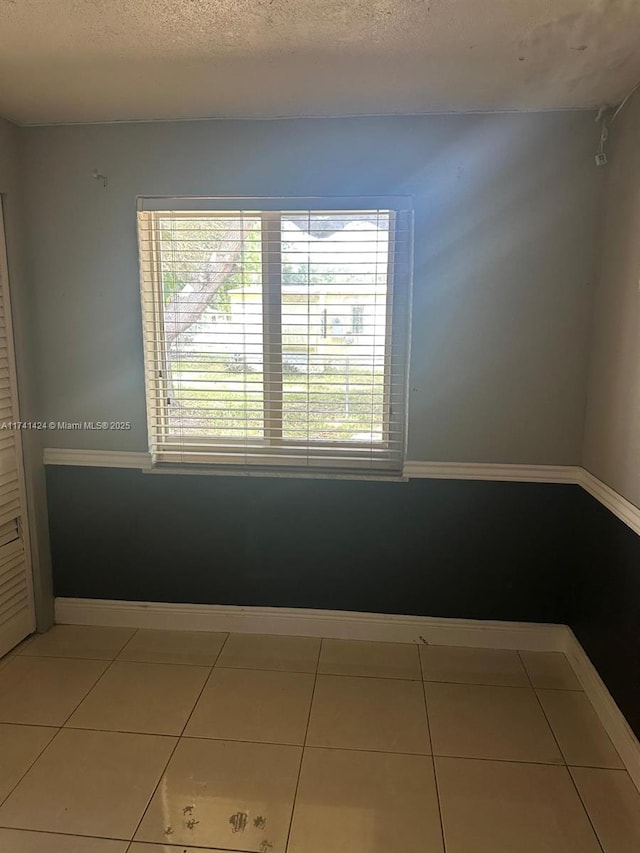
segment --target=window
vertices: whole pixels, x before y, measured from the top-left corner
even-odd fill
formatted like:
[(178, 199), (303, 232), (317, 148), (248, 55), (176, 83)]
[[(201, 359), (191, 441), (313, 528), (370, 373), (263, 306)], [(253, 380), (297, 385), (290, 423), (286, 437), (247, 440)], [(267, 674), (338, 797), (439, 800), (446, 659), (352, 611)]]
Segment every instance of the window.
[(278, 468), (392, 473), (401, 470), (404, 451), (410, 301), (411, 213), (406, 199), (343, 200), (140, 199), (138, 213), (148, 418), (151, 450), (155, 463), (238, 465)]

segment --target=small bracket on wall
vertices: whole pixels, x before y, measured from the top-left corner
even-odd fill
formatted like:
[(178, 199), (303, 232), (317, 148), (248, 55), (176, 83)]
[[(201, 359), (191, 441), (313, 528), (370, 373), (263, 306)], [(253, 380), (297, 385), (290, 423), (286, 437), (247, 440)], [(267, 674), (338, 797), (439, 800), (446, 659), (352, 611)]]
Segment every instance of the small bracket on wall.
[(606, 152), (606, 145), (609, 135), (609, 128), (611, 120), (611, 110), (606, 106), (602, 106), (598, 109), (595, 121), (601, 126), (601, 130), (599, 143), (595, 158), (595, 162), (597, 166), (605, 166), (608, 162), (608, 158)]
[(607, 165), (608, 161), (606, 150), (606, 144), (610, 134), (610, 129), (612, 124), (630, 99), (640, 88), (640, 81), (638, 81), (622, 100), (615, 109), (606, 105), (601, 106), (597, 112), (595, 120), (601, 127), (600, 139), (595, 158), (596, 166), (602, 166)]
[(94, 180), (102, 182), (104, 188), (107, 188), (108, 178), (96, 169), (94, 169), (93, 176)]

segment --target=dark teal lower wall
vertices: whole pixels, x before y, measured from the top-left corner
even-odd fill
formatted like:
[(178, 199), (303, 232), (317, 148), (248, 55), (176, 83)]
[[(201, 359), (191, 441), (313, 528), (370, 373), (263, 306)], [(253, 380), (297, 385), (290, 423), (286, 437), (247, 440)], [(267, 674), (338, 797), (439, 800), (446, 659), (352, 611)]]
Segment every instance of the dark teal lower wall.
[(565, 620), (571, 627), (635, 732), (640, 738), (640, 536), (584, 491), (579, 491), (576, 500), (576, 564), (575, 579), (570, 589)]
[(143, 474), (133, 470), (51, 466), (47, 472), (55, 593), (59, 596), (222, 604), (302, 607), (487, 619), (557, 621), (562, 618), (565, 583), (570, 574), (571, 553), (566, 521), (576, 500), (577, 486), (416, 479), (404, 484), (390, 482)]
[(635, 731), (640, 735), (640, 538), (578, 486), (418, 479), (407, 483), (147, 474), (132, 470), (51, 466), (47, 473), (55, 594), (59, 596), (177, 602), (296, 607), (570, 624)]

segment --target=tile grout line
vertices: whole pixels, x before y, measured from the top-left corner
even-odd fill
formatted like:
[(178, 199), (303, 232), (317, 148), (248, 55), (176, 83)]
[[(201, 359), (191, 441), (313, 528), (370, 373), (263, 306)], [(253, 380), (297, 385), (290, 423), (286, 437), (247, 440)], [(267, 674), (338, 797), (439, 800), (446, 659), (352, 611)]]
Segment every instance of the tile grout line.
[(210, 681), (218, 660), (227, 642), (229, 636), (228, 632), (216, 655), (213, 663), (210, 667), (209, 673), (196, 699), (178, 736), (180, 740), (182, 739), (190, 721), (201, 698), (209, 682)]
[[(119, 650), (115, 658), (111, 660), (103, 672), (67, 718), (60, 728), (67, 730), (102, 732), (109, 732), (167, 737), (181, 737), (182, 733), (178, 735), (154, 732), (129, 731), (117, 729), (96, 729), (98, 728), (67, 725), (70, 719), (93, 692), (115, 663), (141, 663), (162, 666), (182, 666), (182, 664), (169, 664), (154, 662), (136, 662), (119, 660), (118, 656), (134, 638), (141, 629), (135, 629), (132, 635)], [(209, 666), (197, 665), (190, 665), (209, 669), (209, 673), (201, 690), (196, 699), (197, 704), (220, 654), (228, 637), (228, 633), (215, 657), (214, 663)], [(66, 657), (57, 659), (69, 660), (73, 659), (82, 660), (93, 660), (97, 662), (104, 662), (104, 660)], [(188, 718), (188, 720), (195, 709), (195, 704)], [(41, 655), (41, 659), (48, 659)]]
[(1, 826), (0, 830), (8, 830), (20, 833), (35, 833), (45, 835), (61, 836), (65, 837), (117, 842), (125, 844), (130, 844), (129, 839), (118, 838), (111, 836), (93, 835), (89, 835), (81, 833), (70, 833), (58, 829), (54, 831), (36, 828), (27, 828), (7, 827)]
[(441, 797), (439, 788), (435, 754), (428, 709), (428, 705), (426, 693), (426, 683), (424, 677), (424, 670), (422, 660), (422, 656), (418, 647), (418, 654), (420, 669), (422, 677), (422, 689), (428, 735), (431, 751), (431, 759), (434, 777), (434, 781), (440, 826), (440, 834), (442, 839), (443, 849), (443, 853), (447, 852), (447, 845), (445, 836)]
[(118, 651), (114, 659), (115, 661), (119, 656), (129, 644), (136, 637), (140, 630), (139, 628), (134, 628), (132, 634), (129, 638), (122, 646)]
[(554, 730), (541, 702), (535, 686), (527, 668), (524, 660), (520, 651), (518, 649), (517, 653), (523, 665), (532, 691), (550, 732), (557, 747), (562, 760), (562, 766), (567, 767), (567, 761), (563, 751)]
[[(517, 690), (527, 689), (531, 686), (530, 682), (522, 685), (499, 683), (492, 681), (482, 681), (456, 680), (420, 677), (412, 678), (405, 675), (400, 676), (358, 673), (318, 672), (319, 675), (329, 675), (334, 677), (382, 679), (396, 681), (407, 681), (427, 683), (509, 688)], [(130, 641), (125, 646), (114, 659), (90, 657), (84, 657), (80, 655), (28, 655), (21, 652), (11, 658), (23, 657), (29, 659), (35, 658), (47, 660), (81, 660), (106, 663), (119, 663), (144, 664), (162, 666), (172, 666), (210, 668), (212, 664), (186, 662), (182, 661), (166, 661), (139, 659), (124, 659), (119, 656), (126, 647)], [(283, 672), (295, 674), (313, 674), (307, 670), (283, 669), (271, 667), (221, 665), (217, 663), (217, 655), (214, 669), (227, 669), (237, 671)], [(584, 689), (580, 687), (543, 687), (535, 688), (564, 693), (585, 693)], [(425, 644), (411, 644), (419, 647)], [(200, 632), (204, 633), (223, 633), (221, 632)], [(517, 655), (519, 650), (513, 650)], [(12, 661), (7, 661), (6, 666)]]
[[(107, 666), (98, 678), (78, 703), (62, 724), (60, 730), (64, 729), (71, 718), (90, 695), (111, 668), (116, 661), (116, 657), (113, 660), (109, 661)], [(74, 728), (73, 726), (68, 728)]]
[(247, 849), (218, 848), (204, 847), (198, 844), (180, 845), (167, 844), (166, 842), (142, 842), (133, 840), (129, 841), (123, 840), (128, 845), (124, 853), (130, 853), (131, 849), (134, 844), (141, 844), (158, 847), (159, 851), (171, 848), (172, 853), (186, 853), (186, 850), (200, 850), (204, 853), (257, 853)]
[[(284, 670), (280, 668), (249, 666), (238, 666), (198, 663), (136, 659), (123, 659), (118, 656), (114, 659), (89, 657), (84, 657), (77, 655), (23, 655), (18, 655), (27, 659), (36, 658), (42, 660), (78, 660), (91, 661), (97, 663), (144, 664), (154, 666), (172, 666), (202, 668), (226, 669), (236, 671), (267, 672), (284, 672), (292, 674), (315, 674), (306, 670)], [(403, 676), (357, 673), (317, 672), (318, 675), (328, 675), (332, 677), (349, 678), (383, 679), (393, 681), (401, 681), (474, 686), (483, 687), (502, 687), (517, 690), (528, 689), (531, 684), (521, 685), (473, 681), (453, 680), (419, 677), (414, 678)], [(582, 688), (549, 688), (542, 689), (565, 693), (585, 693)]]
[(26, 637), (7, 652), (0, 657), (0, 670), (7, 666), (12, 660), (22, 654), (23, 650), (29, 646), (33, 642), (37, 635), (35, 632)]
[(541, 701), (525, 662), (519, 649), (517, 653), (524, 667), (532, 689), (542, 713), (563, 759), (563, 766), (567, 774), (576, 793), (593, 833), (595, 839), (602, 852), (606, 853), (600, 841), (599, 836), (593, 823), (591, 817), (573, 777), (569, 769), (568, 763), (554, 730)]
[[(129, 841), (125, 839), (115, 839), (128, 845), (127, 850), (135, 843), (135, 834), (138, 830), (148, 810), (150, 804), (156, 792), (176, 749), (182, 739), (190, 739), (184, 733), (190, 720), (213, 673), (216, 668), (222, 669), (247, 670), (247, 667), (221, 667), (217, 666), (221, 654), (230, 635), (227, 634), (212, 664), (208, 667), (209, 673), (199, 694), (195, 701), (181, 732), (163, 770), (134, 833), (134, 837)], [(43, 748), (26, 770), (20, 779), (7, 795), (0, 803), (0, 805), (6, 801), (45, 751), (53, 742), (61, 731), (66, 727), (69, 720), (94, 689), (115, 662), (148, 663), (162, 663), (154, 661), (121, 661), (117, 656), (110, 661), (103, 672), (60, 727), (52, 726), (39, 726), (39, 724), (19, 723), (13, 724), (46, 728), (57, 728), (56, 732), (49, 742)], [(316, 686), (318, 678), (323, 639), (320, 638), (311, 700), (307, 719), (307, 723), (294, 796), (290, 824), (286, 844), (289, 844), (302, 770), (302, 765), (306, 748)], [(563, 765), (556, 764), (551, 766), (564, 766), (571, 777), (572, 781), (600, 848), (602, 848), (599, 838), (592, 823), (591, 818), (569, 769), (567, 762), (547, 716), (531, 677), (519, 651), (514, 650), (519, 656), (524, 668), (530, 687), (533, 691), (540, 706), (545, 719), (549, 727), (563, 759)], [(446, 841), (444, 837), (444, 831), (436, 766), (436, 757), (432, 742), (426, 694), (426, 684), (432, 683), (425, 681), (421, 657), (418, 650), (423, 687), (423, 696), (425, 707), (427, 727), (429, 734), (437, 795), (443, 839), (446, 848)], [(420, 679), (399, 679), (382, 676), (360, 676), (379, 678), (390, 681), (404, 680), (412, 682)], [(541, 764), (545, 766), (549, 766), (547, 762), (530, 762), (508, 761), (506, 763), (527, 764)], [(585, 692), (581, 690), (566, 690), (562, 688), (545, 688), (559, 692)], [(119, 656), (136, 635), (136, 630), (119, 652)], [(44, 830), (19, 829), (12, 827), (6, 827), (10, 829), (14, 829), (19, 832), (24, 831), (44, 832)], [(380, 752), (384, 754), (391, 754), (387, 750), (354, 750), (369, 752)], [(69, 658), (68, 656), (62, 659), (76, 659), (91, 660), (104, 663), (104, 659)], [(54, 656), (23, 655), (28, 659), (32, 657), (49, 658)], [(355, 751), (349, 748), (326, 747), (330, 749), (340, 749), (348, 751)], [(432, 682), (437, 683), (468, 684), (468, 682)], [(467, 760), (486, 760), (470, 758), (463, 756), (454, 756), (458, 758), (467, 758)], [(114, 731), (112, 730), (90, 729), (84, 731)], [(147, 842), (159, 846), (167, 842)], [(263, 741), (240, 741), (245, 742), (266, 743)], [(83, 836), (89, 838), (98, 838), (102, 836)], [(335, 674), (346, 677), (356, 677), (343, 674)], [(485, 685), (489, 686), (514, 686), (512, 685)], [(210, 740), (229, 740), (220, 738), (213, 738)], [(471, 686), (483, 686), (471, 682)], [(58, 833), (64, 835), (73, 835), (73, 833)], [(21, 652), (13, 657), (23, 656)], [(201, 664), (192, 664), (192, 666), (202, 666)], [(137, 732), (133, 734), (146, 734), (143, 732)], [(499, 761), (501, 759), (485, 759)], [(168, 665), (183, 665), (172, 663)], [(270, 671), (264, 669), (256, 671)], [(75, 729), (72, 725), (69, 729)], [(623, 768), (619, 772), (625, 772)], [(415, 753), (404, 753), (409, 755)]]
[[(118, 647), (113, 657), (86, 657), (81, 654), (66, 655), (60, 654), (39, 654), (26, 654), (24, 650), (31, 645), (40, 637), (46, 636), (46, 634), (34, 635), (30, 642), (25, 647), (15, 654), (15, 657), (50, 659), (61, 659), (66, 660), (70, 659), (79, 660), (90, 660), (100, 662), (105, 662), (107, 661), (114, 662), (126, 647), (130, 643), (140, 630), (139, 628), (123, 629), (118, 628), (115, 630), (130, 630), (134, 633)], [(82, 626), (86, 628), (91, 626)], [(57, 627), (54, 624), (53, 628)]]
[(57, 737), (62, 728), (58, 728), (57, 730), (50, 740), (46, 743), (29, 764), (17, 781), (11, 788), (7, 794), (0, 801), (0, 808), (5, 804), (26, 776), (46, 750), (53, 742)]
[(0, 725), (13, 725), (28, 728), (49, 728), (59, 730), (61, 726), (54, 724), (27, 723), (25, 722), (17, 722), (10, 720), (4, 720), (0, 719)]
[(316, 688), (324, 638), (321, 637), (319, 643), (315, 669), (313, 686), (303, 741), (301, 749), (300, 760), (292, 804), (291, 816), (283, 853), (288, 853), (292, 830), (303, 765), (314, 700)]
[(150, 795), (139, 820), (135, 827), (130, 840), (129, 847), (132, 845), (160, 785), (166, 773), (170, 763), (183, 737), (184, 732), (192, 716), (210, 678), (216, 663), (220, 656), (231, 634), (228, 632), (210, 668), (209, 674), (205, 680), (203, 685), (182, 728), (181, 732), (177, 735), (175, 744), (169, 755), (165, 765)]
[[(356, 678), (379, 679), (394, 681), (408, 681), (420, 683), (421, 678), (409, 678), (405, 676), (397, 676), (360, 674), (328, 672), (317, 672), (317, 675), (345, 678)], [(315, 674), (306, 670), (287, 670), (267, 668), (249, 667), (216, 666), (216, 669), (229, 669), (242, 671), (283, 672), (294, 674)]]
[[(175, 847), (175, 853), (183, 853), (179, 848), (185, 845), (168, 845), (164, 842), (138, 842), (124, 838), (118, 838), (110, 836), (94, 835), (89, 835), (81, 833), (70, 833), (59, 830), (27, 829), (12, 827), (0, 827), (0, 830), (7, 830), (18, 833), (33, 833), (43, 835), (48, 835), (59, 836), (77, 839), (83, 839), (118, 842), (128, 845), (123, 853), (128, 853), (134, 843), (156, 846), (159, 848), (164, 848), (168, 846)], [(224, 848), (214, 848), (215, 853), (255, 853), (255, 851), (245, 850), (241, 849), (235, 850)], [(188, 849), (201, 850), (205, 853), (211, 853), (212, 848), (196, 844), (191, 844)]]
[[(497, 763), (549, 767), (560, 767), (569, 766), (578, 769), (592, 769), (623, 773), (627, 771), (623, 768), (605, 768), (595, 765), (568, 765), (556, 762), (512, 759), (463, 755), (450, 753), (424, 753), (357, 747), (344, 747), (324, 745), (318, 746), (308, 744), (308, 748), (345, 752), (361, 752), (382, 755), (392, 755), (443, 758), (450, 758), (466, 761), (481, 761)], [(67, 726), (64, 731), (124, 734), (164, 738), (174, 738), (178, 737), (182, 740), (200, 740), (216, 742), (243, 743), (247, 744), (280, 746), (300, 748), (302, 744), (292, 742), (259, 740), (245, 740), (237, 738), (221, 737), (213, 737), (201, 735), (182, 735), (162, 733), (153, 733), (120, 729), (107, 729), (83, 728), (76, 726)], [(10, 725), (38, 727), (32, 724), (9, 723)], [(43, 728), (57, 728), (52, 725)]]
[[(468, 756), (457, 754), (437, 754), (412, 752), (356, 747), (343, 747), (323, 745), (308, 745), (308, 749), (317, 749), (340, 752), (370, 753), (378, 755), (392, 755), (443, 758), (450, 758), (467, 761), (481, 761), (497, 763), (549, 767), (559, 767), (568, 766), (563, 763), (499, 758), (491, 758), (476, 756)], [(215, 742), (243, 743), (257, 745), (268, 745), (301, 748), (301, 744), (292, 742), (257, 740), (242, 740), (238, 738), (197, 736), (153, 733), (125, 730), (82, 728), (72, 726), (66, 728), (65, 731), (125, 734), (165, 738), (178, 737), (182, 740), (201, 740)], [(604, 768), (592, 765), (569, 765), (578, 769), (588, 769), (605, 770), (613, 772), (627, 772), (622, 768)]]
[[(119, 730), (107, 729), (80, 728), (66, 725), (80, 706), (93, 691), (112, 666), (118, 660), (115, 656), (95, 682), (59, 727), (51, 726), (41, 726), (37, 724), (16, 724), (44, 728), (57, 728), (56, 733), (43, 748), (0, 804), (3, 805), (15, 790), (45, 751), (56, 739), (62, 731), (82, 731), (119, 733), (147, 736), (176, 737), (176, 742), (164, 768), (134, 832), (135, 835), (161, 780), (183, 734), (176, 735), (159, 735), (146, 732), (124, 732)], [(216, 656), (213, 664), (208, 667), (209, 673), (187, 719), (182, 729), (183, 733), (209, 679), (218, 658), (228, 638), (228, 633)], [(66, 660), (92, 660), (98, 663), (105, 663), (104, 659), (86, 658), (73, 658), (68, 656), (63, 658), (54, 658)], [(130, 847), (134, 840), (110, 838), (102, 836), (80, 836), (84, 837), (99, 838), (128, 842)], [(19, 831), (31, 831), (48, 832), (48, 830), (33, 830), (26, 828), (5, 827)], [(121, 652), (137, 633), (137, 628), (133, 634), (120, 649), (117, 654)], [(53, 658), (53, 656), (32, 656), (27, 657)], [(73, 836), (73, 833), (58, 833)]]
[[(508, 764), (521, 765), (535, 767), (552, 767), (561, 768), (570, 766), (563, 763), (558, 763), (528, 760), (524, 761), (515, 759), (495, 758), (476, 756), (468, 756), (457, 754), (436, 754), (433, 758), (445, 758), (454, 759), (460, 761), (478, 761), (487, 763)], [(601, 769), (610, 770), (610, 768), (604, 768), (582, 765), (569, 765), (578, 769)], [(393, 754), (414, 755), (417, 753), (390, 753)], [(325, 747), (328, 749), (335, 749), (335, 747)], [(617, 772), (626, 772), (621, 769)]]
[[(144, 629), (138, 628), (122, 649), (118, 653), (117, 660), (122, 663), (141, 663), (174, 666), (210, 667), (212, 670), (216, 665), (223, 647), (224, 647), (231, 632), (219, 631), (212, 631), (194, 632), (206, 636), (223, 637), (222, 643), (218, 652), (216, 653), (213, 664), (196, 663), (175, 661), (170, 661), (146, 660), (142, 658), (122, 658), (120, 657), (135, 638), (141, 630), (159, 631), (161, 633), (167, 633), (162, 629)], [(185, 630), (179, 630), (175, 631), (170, 629), (169, 633), (192, 633)]]
[[(170, 752), (166, 762), (152, 791), (137, 823), (129, 840), (128, 838), (129, 847), (134, 843), (136, 835), (148, 811), (150, 805), (167, 770), (168, 766), (171, 761), (180, 742), (181, 738), (180, 736), (174, 736), (176, 742)], [(140, 842), (144, 844), (148, 842)]]
[[(61, 725), (57, 727), (51, 725), (51, 728), (57, 728), (56, 732), (50, 740), (37, 755), (35, 759), (31, 762), (18, 781), (11, 789), (7, 795), (0, 802), (0, 807), (4, 805), (44, 753), (57, 739), (69, 720), (109, 669), (115, 660), (115, 657), (108, 665), (98, 678), (76, 705)], [(14, 660), (23, 655), (22, 650), (14, 656)], [(125, 647), (129, 640), (118, 650), (117, 655)], [(34, 723), (29, 725), (46, 728), (49, 726), (40, 726)], [(86, 660), (83, 658), (64, 658), (70, 660), (80, 659)], [(136, 635), (138, 629), (135, 629), (131, 639)], [(40, 656), (34, 656), (24, 655), (25, 658)], [(98, 663), (105, 661), (97, 660)]]

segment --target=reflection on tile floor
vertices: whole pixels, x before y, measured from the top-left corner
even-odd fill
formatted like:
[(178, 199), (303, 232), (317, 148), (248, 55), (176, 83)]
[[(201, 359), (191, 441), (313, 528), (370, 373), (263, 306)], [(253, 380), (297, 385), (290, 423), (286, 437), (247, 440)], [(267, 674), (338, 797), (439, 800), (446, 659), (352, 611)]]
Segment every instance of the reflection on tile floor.
[(0, 661), (0, 852), (15, 853), (338, 853), (635, 853), (640, 849), (640, 797), (567, 662), (561, 654), (251, 635), (57, 626)]

